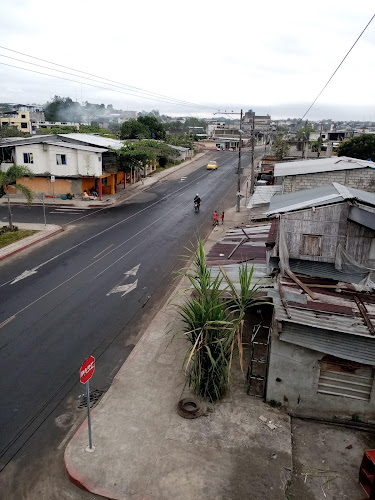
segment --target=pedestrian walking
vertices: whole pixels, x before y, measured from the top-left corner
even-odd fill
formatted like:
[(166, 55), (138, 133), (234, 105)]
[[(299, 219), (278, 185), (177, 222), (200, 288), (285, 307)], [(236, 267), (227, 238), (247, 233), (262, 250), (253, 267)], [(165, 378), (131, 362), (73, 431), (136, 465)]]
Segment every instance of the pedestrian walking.
[(213, 220), (213, 225), (216, 226), (218, 225), (218, 215), (216, 210), (214, 211)]
[(222, 224), (223, 226), (224, 220), (224, 216), (225, 214), (223, 210), (221, 216)]

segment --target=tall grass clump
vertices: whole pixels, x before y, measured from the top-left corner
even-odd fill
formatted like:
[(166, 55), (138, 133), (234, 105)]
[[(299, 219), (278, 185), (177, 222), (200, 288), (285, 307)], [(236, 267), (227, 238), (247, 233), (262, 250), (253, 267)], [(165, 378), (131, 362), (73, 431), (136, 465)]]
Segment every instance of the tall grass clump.
[[(242, 367), (242, 335), (245, 310), (255, 302), (254, 297), (257, 287), (251, 286), (252, 268), (249, 273), (247, 266), (240, 269), (240, 276), (241, 290), (239, 294), (222, 269), (218, 276), (213, 277), (206, 263), (206, 257), (202, 241), (198, 239), (198, 244), (194, 256), (194, 262), (193, 271), (185, 273), (192, 286), (193, 292), (183, 304), (177, 306), (183, 323), (183, 330), (190, 344), (184, 363), (188, 384), (196, 394), (213, 402), (223, 397), (228, 387), (230, 371), (234, 351), (237, 344)], [(236, 293), (230, 300), (224, 299), (223, 295), (229, 289)]]

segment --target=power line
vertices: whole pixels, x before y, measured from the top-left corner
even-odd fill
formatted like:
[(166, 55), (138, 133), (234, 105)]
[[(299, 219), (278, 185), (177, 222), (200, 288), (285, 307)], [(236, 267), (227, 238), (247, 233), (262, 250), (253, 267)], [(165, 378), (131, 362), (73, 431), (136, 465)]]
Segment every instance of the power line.
[(331, 76), (317, 96), (305, 113), (302, 117), (297, 124), (297, 125), (301, 122), (311, 109), (320, 96), (333, 78), (345, 60), (364, 33), (374, 18), (375, 14), (374, 14), (369, 21), (358, 37), (339, 64)]
[[(128, 92), (126, 92), (96, 85), (67, 78), (55, 75), (51, 75), (46, 73), (34, 70), (28, 68), (24, 68), (14, 65), (3, 63), (0, 62), (0, 64), (6, 66), (19, 69), (25, 71), (31, 72), (42, 75), (60, 79), (71, 82), (75, 83), (82, 84), (92, 87), (98, 88), (109, 91), (132, 96), (139, 97), (150, 100), (164, 102), (170, 104), (174, 104), (169, 101), (152, 97), (142, 96)], [(204, 105), (192, 104), (192, 105), (180, 103), (173, 103), (180, 106), (193, 107), (204, 107)]]
[[(141, 88), (122, 83), (117, 81), (102, 77), (98, 75), (83, 71), (56, 63), (34, 56), (18, 51), (2, 46), (0, 48), (34, 59), (50, 64), (77, 72), (86, 75), (93, 76), (107, 82), (113, 82), (114, 84), (118, 84), (129, 89), (133, 89), (152, 96), (161, 97), (167, 99), (172, 100), (179, 104), (179, 103), (188, 104), (195, 106), (203, 107), (208, 108), (206, 106), (176, 98), (153, 92), (145, 90)], [(27, 64), (39, 66), (49, 70), (57, 71), (57, 70), (39, 65), (35, 63), (25, 61), (10, 57), (10, 56), (3, 55), (3, 57), (7, 57), (13, 59), (23, 62)], [(72, 75), (81, 78), (85, 78), (91, 80), (91, 78), (83, 77), (80, 75)], [(132, 95), (138, 95), (136, 94), (129, 94)], [(101, 83), (106, 83), (104, 82), (98, 82)]]
[[(36, 63), (30, 62), (20, 59), (2, 54), (0, 54), (0, 57), (4, 57), (34, 66), (37, 66), (49, 70), (56, 71), (86, 80), (93, 81), (97, 83), (103, 84), (104, 82), (97, 80), (72, 73), (52, 68), (42, 65)], [(183, 101), (171, 100), (170, 103), (175, 104), (192, 104), (187, 101)], [(139, 97), (145, 97), (141, 94), (137, 93), (133, 93), (129, 94)], [(113, 86), (117, 88), (123, 88), (123, 87), (109, 83), (105, 84), (108, 85)], [(200, 105), (196, 104), (196, 106), (203, 106), (205, 105)], [(173, 97), (169, 99), (174, 99)], [(166, 100), (162, 102), (167, 102)], [(81, 82), (84, 83), (86, 82)], [(170, 98), (165, 98), (168, 99)]]

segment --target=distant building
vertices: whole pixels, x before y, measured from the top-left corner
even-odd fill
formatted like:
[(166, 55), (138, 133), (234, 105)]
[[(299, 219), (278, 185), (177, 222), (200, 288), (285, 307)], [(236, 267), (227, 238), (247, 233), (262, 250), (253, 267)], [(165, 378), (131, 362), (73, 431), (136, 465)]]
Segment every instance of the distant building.
[(27, 111), (8, 111), (10, 112), (5, 112), (1, 114), (0, 119), (0, 125), (2, 128), (7, 127), (15, 127), (20, 132), (27, 134), (32, 134), (32, 127), (30, 117), (30, 113)]
[(287, 193), (322, 186), (330, 182), (338, 182), (343, 185), (371, 192), (375, 192), (375, 163), (354, 158), (333, 156), (334, 157), (279, 163), (275, 164), (274, 171), (275, 183), (283, 186), (283, 193)]

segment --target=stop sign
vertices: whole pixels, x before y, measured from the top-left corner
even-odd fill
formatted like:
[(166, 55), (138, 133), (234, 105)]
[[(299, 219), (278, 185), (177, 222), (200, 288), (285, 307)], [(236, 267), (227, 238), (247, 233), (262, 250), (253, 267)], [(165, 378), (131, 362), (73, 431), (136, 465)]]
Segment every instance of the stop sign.
[(95, 370), (95, 359), (93, 356), (89, 356), (86, 360), (82, 365), (80, 369), (80, 382), (84, 384), (91, 378)]

